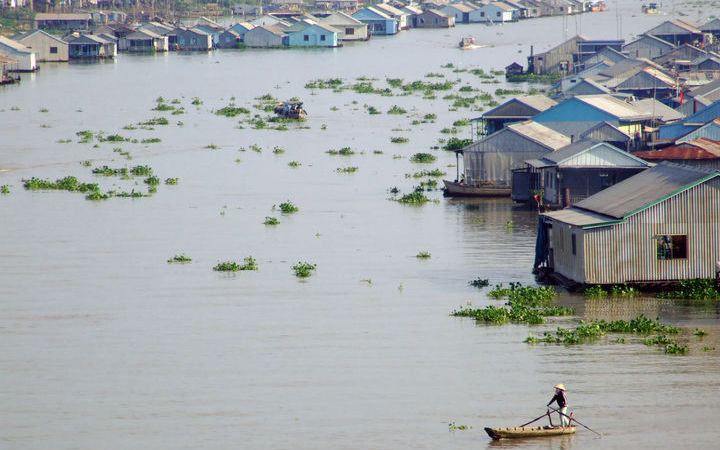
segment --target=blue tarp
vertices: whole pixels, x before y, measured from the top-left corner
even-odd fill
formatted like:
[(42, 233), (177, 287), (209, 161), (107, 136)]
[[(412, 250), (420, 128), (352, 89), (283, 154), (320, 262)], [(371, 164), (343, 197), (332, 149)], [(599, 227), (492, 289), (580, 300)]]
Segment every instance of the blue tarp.
[(537, 233), (534, 265), (534, 269), (538, 269), (543, 264), (547, 265), (548, 249), (548, 228), (542, 216), (538, 217)]

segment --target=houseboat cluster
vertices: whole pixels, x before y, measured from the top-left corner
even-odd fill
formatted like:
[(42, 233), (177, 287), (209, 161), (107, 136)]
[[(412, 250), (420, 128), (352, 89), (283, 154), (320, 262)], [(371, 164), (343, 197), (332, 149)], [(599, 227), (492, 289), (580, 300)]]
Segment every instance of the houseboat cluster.
[[(4, 37), (0, 41), (0, 72), (5, 73), (37, 70), (39, 62), (53, 62), (84, 58), (113, 58), (120, 52), (206, 51), (218, 48), (340, 47), (343, 42), (367, 40), (373, 36), (392, 35), (411, 28), (434, 28), (451, 27), (461, 23), (478, 23), (495, 24), (552, 15), (565, 15), (604, 10), (604, 3), (579, 0), (523, 0), (450, 2), (437, 0), (420, 3), (398, 1), (362, 4), (357, 0), (319, 0), (314, 3), (293, 0), (278, 2), (268, 6), (238, 5), (233, 10), (245, 19), (226, 27), (205, 16), (189, 21), (170, 21), (148, 13), (132, 14), (81, 9), (70, 13), (41, 12), (36, 14), (32, 31)], [(115, 6), (111, 0), (93, 4), (85, 2), (84, 6)], [(24, 6), (22, 0), (12, 4), (17, 7)]]
[[(526, 95), (511, 99), (474, 119), (480, 132), (477, 140), (458, 152), (463, 155), (464, 178), (446, 182), (448, 193), (482, 192), (489, 186), (519, 202), (526, 202), (548, 212), (540, 216), (535, 267), (567, 282), (585, 284), (653, 283), (720, 276), (720, 89), (719, 18), (701, 26), (681, 19), (666, 21), (627, 43), (622, 40), (591, 40), (579, 35), (547, 51), (527, 57), (527, 73), (558, 76), (559, 80), (546, 95)], [(526, 71), (516, 62), (507, 71)]]

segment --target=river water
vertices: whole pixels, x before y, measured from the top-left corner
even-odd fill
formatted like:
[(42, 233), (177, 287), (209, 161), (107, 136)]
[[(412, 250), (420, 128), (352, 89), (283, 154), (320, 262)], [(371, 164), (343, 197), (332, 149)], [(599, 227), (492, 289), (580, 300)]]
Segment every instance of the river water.
[[(454, 178), (455, 155), (429, 150), (453, 121), (480, 114), (469, 110), (448, 111), (448, 102), (416, 95), (391, 97), (303, 88), (314, 78), (342, 77), (348, 84), (361, 77), (419, 80), (428, 72), (444, 73), (490, 92), (505, 84), (481, 85), (475, 76), (440, 68), (443, 64), (499, 70), (514, 60), (524, 63), (531, 40), (539, 52), (578, 30), (592, 38), (615, 37), (617, 18), (612, 10), (575, 19), (550, 18), (494, 27), (471, 25), (448, 30), (418, 30), (333, 50), (216, 52), (208, 54), (121, 55), (113, 63), (44, 65), (39, 73), (24, 76), (22, 84), (0, 89), (0, 182), (12, 191), (0, 199), (0, 448), (246, 448), (251, 449), (480, 448), (498, 445), (520, 448), (715, 448), (718, 436), (720, 374), (720, 315), (717, 304), (645, 299), (599, 301), (563, 293), (558, 303), (576, 307), (577, 317), (550, 320), (545, 326), (481, 326), (448, 314), (469, 301), (478, 306), (497, 303), (466, 282), (477, 277), (531, 284), (536, 215), (505, 200), (450, 200), (437, 191), (427, 194), (435, 201), (416, 208), (388, 200), (390, 186), (408, 193), (417, 182), (404, 174), (438, 167)], [(524, 344), (527, 334), (575, 324), (578, 318), (632, 318), (641, 313), (683, 327), (688, 356), (670, 356), (633, 338), (620, 345), (613, 338), (575, 347)], [(106, 164), (115, 168), (149, 164), (160, 178), (179, 177), (179, 185), (161, 185), (151, 198), (86, 201), (82, 194), (23, 190), (21, 179), (34, 176), (54, 179), (69, 175), (101, 184), (103, 189), (146, 190), (142, 181), (94, 176), (90, 168)], [(481, 427), (516, 425), (542, 414), (556, 382), (564, 382), (575, 418), (605, 435), (601, 440), (583, 428), (574, 437), (493, 444)], [(253, 109), (254, 97), (267, 93), (279, 98), (301, 97), (310, 113), (304, 129), (260, 130), (211, 112), (232, 102)], [(627, 2), (621, 27), (626, 38), (667, 18), (639, 15), (639, 2)], [(160, 138), (161, 143), (77, 143), (76, 131), (103, 131), (137, 139)], [(218, 262), (250, 255), (258, 261), (259, 271), (222, 274), (211, 269)], [(152, 111), (158, 96), (179, 101), (187, 114)], [(300, 260), (318, 264), (314, 276), (300, 281), (290, 267)], [(470, 35), (491, 46), (470, 51), (455, 49), (460, 37)], [(122, 128), (161, 115), (171, 123), (151, 130)], [(439, 157), (435, 164), (414, 164), (407, 157), (426, 150)], [(301, 209), (289, 216), (271, 208), (288, 199)], [(193, 258), (190, 264), (168, 264), (165, 260), (182, 252)], [(324, 152), (349, 145), (358, 154), (335, 157)], [(430, 112), (438, 115), (435, 123), (410, 125)], [(406, 115), (384, 114), (394, 104), (405, 108)], [(279, 226), (263, 226), (265, 216), (279, 217)], [(407, 144), (390, 144), (392, 135), (410, 138)], [(363, 105), (375, 105), (383, 114), (368, 115)], [(358, 166), (356, 173), (337, 173), (337, 167)], [(701, 339), (690, 334), (698, 326), (709, 333)], [(472, 428), (450, 432), (448, 422)], [(419, 251), (431, 252), (431, 259), (415, 258)], [(131, 152), (129, 161), (113, 148)]]

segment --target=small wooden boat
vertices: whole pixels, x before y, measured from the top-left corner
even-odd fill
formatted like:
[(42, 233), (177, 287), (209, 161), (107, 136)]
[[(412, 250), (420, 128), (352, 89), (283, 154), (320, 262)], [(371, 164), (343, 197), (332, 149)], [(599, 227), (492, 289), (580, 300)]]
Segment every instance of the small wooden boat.
[(492, 197), (509, 197), (511, 193), (511, 186), (488, 184), (483, 184), (479, 185), (469, 184), (447, 180), (443, 180), (445, 187), (445, 195), (450, 196)]
[(475, 43), (474, 38), (470, 37), (463, 37), (459, 43), (459, 47), (462, 49), (466, 49), (472, 47)]
[(494, 440), (505, 439), (531, 438), (574, 434), (576, 431), (576, 426), (561, 427), (545, 426), (543, 427), (508, 427), (492, 428), (486, 427), (484, 428), (488, 435)]

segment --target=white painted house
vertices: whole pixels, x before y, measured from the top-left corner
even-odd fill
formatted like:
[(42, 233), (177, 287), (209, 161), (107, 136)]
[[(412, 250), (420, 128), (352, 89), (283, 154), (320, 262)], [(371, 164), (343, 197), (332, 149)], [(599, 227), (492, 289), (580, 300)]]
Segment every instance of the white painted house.
[(38, 66), (36, 60), (36, 54), (29, 47), (3, 36), (0, 36), (0, 54), (17, 62), (15, 70), (23, 72), (31, 72), (37, 70)]
[(488, 4), (480, 6), (474, 16), (480, 15), (477, 19), (478, 22), (493, 22), (491, 23), (509, 22), (513, 21), (513, 12), (514, 8), (501, 2), (492, 2)]

